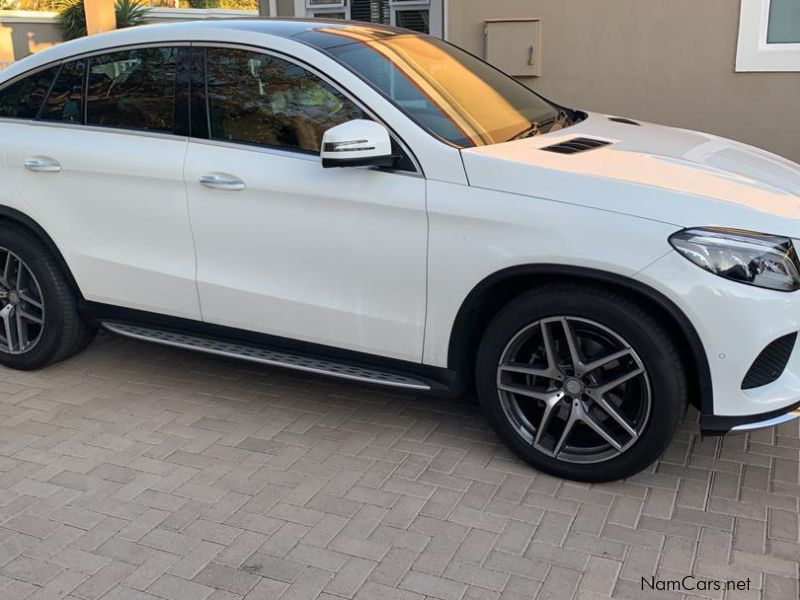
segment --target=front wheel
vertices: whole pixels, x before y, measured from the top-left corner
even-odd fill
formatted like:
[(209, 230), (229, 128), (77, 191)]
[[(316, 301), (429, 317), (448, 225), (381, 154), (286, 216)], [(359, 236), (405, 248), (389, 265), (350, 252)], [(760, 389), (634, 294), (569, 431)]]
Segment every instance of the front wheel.
[(527, 292), (502, 309), (488, 327), (477, 354), (476, 376), (479, 398), (489, 420), (501, 438), (519, 456), (538, 469), (560, 477), (593, 482), (622, 479), (643, 470), (664, 452), (676, 431), (687, 405), (686, 380), (679, 353), (666, 329), (641, 305), (613, 292), (566, 284)]

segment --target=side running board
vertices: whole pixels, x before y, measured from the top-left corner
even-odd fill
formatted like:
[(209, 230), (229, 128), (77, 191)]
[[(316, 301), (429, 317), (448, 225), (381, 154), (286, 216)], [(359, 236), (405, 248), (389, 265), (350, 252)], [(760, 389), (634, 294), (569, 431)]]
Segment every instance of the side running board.
[(431, 390), (431, 385), (420, 380), (405, 376), (379, 370), (274, 350), (191, 335), (114, 322), (102, 322), (103, 327), (111, 332), (127, 337), (174, 347), (192, 350), (279, 367), (373, 384), (415, 390)]

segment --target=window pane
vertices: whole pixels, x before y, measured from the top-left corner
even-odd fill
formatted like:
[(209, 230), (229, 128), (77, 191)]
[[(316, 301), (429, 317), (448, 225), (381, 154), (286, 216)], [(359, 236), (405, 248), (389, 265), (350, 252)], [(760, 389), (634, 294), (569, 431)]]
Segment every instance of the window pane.
[(355, 21), (359, 21), (390, 25), (390, 7), (389, 0), (352, 0), (351, 5), (351, 19)]
[(176, 72), (176, 48), (149, 48), (119, 52), (91, 58), (89, 75), (87, 105), (87, 124), (120, 128), (170, 132), (174, 131), (174, 107)]
[(82, 97), (84, 61), (80, 60), (63, 64), (41, 112), (40, 118), (46, 120), (76, 123), (82, 123)]
[(428, 9), (423, 10), (398, 10), (396, 13), (396, 26), (402, 28), (408, 29), (423, 33), (429, 33), (430, 25), (430, 14)]
[(43, 101), (58, 70), (58, 66), (40, 71), (14, 83), (0, 91), (0, 117), (31, 119), (36, 117)]
[(281, 59), (247, 51), (209, 47), (207, 60), (208, 96), (211, 134), (212, 138), (301, 151), (319, 152), (323, 134), (327, 129), (353, 119), (365, 118), (361, 110), (327, 84), (304, 69)]
[(800, 0), (771, 0), (767, 41), (772, 44), (789, 43), (800, 43)]
[(477, 58), (456, 47), (435, 38), (411, 34), (387, 35), (383, 32), (374, 32), (371, 39), (363, 39), (370, 34), (361, 32), (357, 38), (344, 28), (329, 28), (324, 32), (307, 32), (296, 37), (322, 49), (366, 79), (416, 121), (439, 137), (460, 147), (469, 147), (506, 142), (531, 129), (533, 123), (544, 124), (542, 131), (546, 133), (558, 125), (559, 110), (527, 87)]

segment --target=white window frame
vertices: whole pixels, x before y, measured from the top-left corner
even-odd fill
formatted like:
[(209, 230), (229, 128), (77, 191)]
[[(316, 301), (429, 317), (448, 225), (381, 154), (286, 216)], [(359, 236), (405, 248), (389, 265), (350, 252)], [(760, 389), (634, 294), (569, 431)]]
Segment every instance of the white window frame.
[[(444, 0), (390, 0), (390, 17), (392, 26), (396, 23), (396, 13), (403, 10), (424, 9), (430, 9), (431, 34), (442, 38), (445, 28), (440, 15), (443, 10)], [(350, 2), (346, 0), (341, 0), (342, 6), (336, 5), (325, 6), (321, 5), (311, 7), (309, 0), (295, 0), (295, 14), (299, 16), (316, 17), (324, 17), (329, 13), (345, 13), (346, 20), (351, 20)]]
[(390, 8), (390, 23), (393, 27), (397, 25), (397, 12), (419, 10), (429, 10), (429, 14), (432, 15), (432, 6), (433, 2), (430, 0), (390, 0), (389, 4)]
[(772, 0), (742, 0), (736, 63), (736, 72), (800, 72), (800, 43), (767, 43), (770, 7)]
[(325, 11), (342, 12), (345, 8), (346, 3), (345, 0), (328, 0), (323, 4), (313, 4), (313, 0), (306, 0), (306, 9), (310, 11)]

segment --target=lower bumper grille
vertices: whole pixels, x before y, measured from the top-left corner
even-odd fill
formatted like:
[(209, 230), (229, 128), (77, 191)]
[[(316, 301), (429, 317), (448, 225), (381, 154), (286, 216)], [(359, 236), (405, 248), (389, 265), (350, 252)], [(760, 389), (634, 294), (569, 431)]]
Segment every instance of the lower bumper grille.
[(798, 335), (796, 332), (777, 339), (768, 345), (759, 355), (753, 363), (744, 378), (741, 386), (743, 390), (758, 388), (773, 382), (781, 376), (791, 356)]

